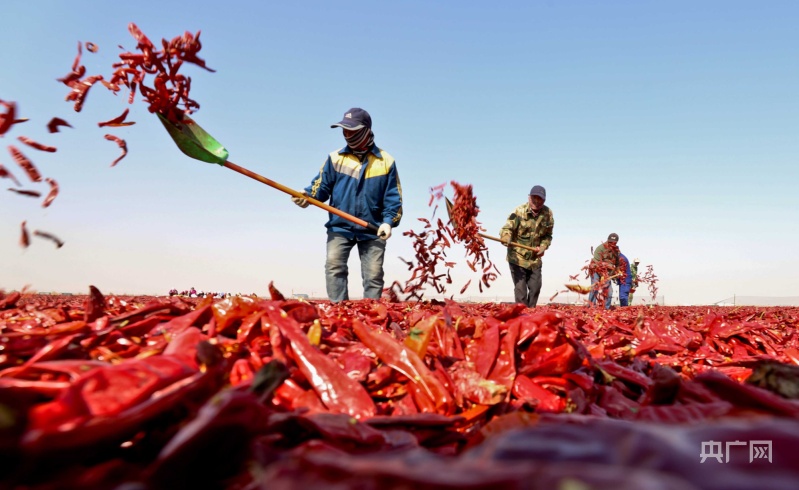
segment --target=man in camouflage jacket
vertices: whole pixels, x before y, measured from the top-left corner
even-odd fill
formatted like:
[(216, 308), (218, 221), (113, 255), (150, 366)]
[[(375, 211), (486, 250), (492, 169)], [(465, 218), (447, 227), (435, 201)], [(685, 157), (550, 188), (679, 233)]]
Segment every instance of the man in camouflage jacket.
[[(591, 275), (591, 282), (592, 286), (588, 301), (592, 304), (596, 304), (600, 301), (600, 297), (604, 297), (604, 309), (610, 309), (612, 300), (612, 295), (611, 278), (620, 273), (620, 252), (618, 247), (619, 235), (616, 233), (611, 233), (606, 241), (596, 247), (591, 261), (589, 265), (589, 271)], [(600, 286), (595, 285), (599, 282), (601, 282)]]
[(503, 244), (507, 245), (511, 242), (532, 247), (535, 251), (510, 245), (508, 249), (507, 256), (514, 285), (515, 301), (531, 307), (536, 307), (542, 284), (542, 257), (551, 244), (554, 225), (554, 218), (551, 209), (544, 205), (546, 194), (544, 187), (537, 185), (530, 190), (527, 202), (517, 207), (510, 215), (500, 232), (500, 238)]

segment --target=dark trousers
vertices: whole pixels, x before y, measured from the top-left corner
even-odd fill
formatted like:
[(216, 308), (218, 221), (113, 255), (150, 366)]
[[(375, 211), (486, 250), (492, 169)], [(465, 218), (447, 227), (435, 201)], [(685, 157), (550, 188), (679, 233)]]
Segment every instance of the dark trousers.
[(524, 304), (529, 307), (535, 307), (537, 303), (542, 285), (541, 265), (533, 269), (526, 269), (514, 264), (509, 264), (512, 278), (514, 285), (515, 302)]

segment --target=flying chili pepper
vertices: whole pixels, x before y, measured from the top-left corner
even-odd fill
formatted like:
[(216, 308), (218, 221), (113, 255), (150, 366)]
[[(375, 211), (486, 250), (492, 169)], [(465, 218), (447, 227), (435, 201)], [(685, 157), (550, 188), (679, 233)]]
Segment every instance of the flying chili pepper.
[(120, 156), (112, 162), (111, 167), (115, 166), (117, 163), (127, 155), (127, 148), (126, 141), (116, 136), (109, 134), (105, 134), (104, 138), (110, 141), (116, 142), (122, 150), (122, 155)]
[(38, 191), (33, 190), (21, 189), (8, 188), (8, 190), (14, 192), (18, 194), (23, 195), (34, 197), (40, 197), (41, 193)]
[(92, 42), (86, 42), (85, 44), (86, 48), (89, 52), (96, 53), (98, 50), (98, 48), (96, 44)]
[(56, 79), (59, 81), (70, 87), (81, 78), (85, 74), (86, 70), (85, 66), (81, 65), (80, 62), (82, 54), (82, 44), (78, 41), (78, 52), (73, 62), (71, 70), (73, 70), (62, 78)]
[(0, 105), (5, 106), (7, 110), (5, 114), (0, 114), (0, 136), (3, 136), (11, 127), (11, 126), (17, 122), (16, 115), (16, 102), (6, 102), (0, 99)]
[(124, 122), (130, 110), (126, 108), (122, 114), (110, 120), (98, 123), (98, 127), (107, 127), (105, 126), (116, 127), (129, 126), (135, 124), (135, 122)]
[(59, 132), (59, 127), (62, 126), (72, 127), (68, 122), (63, 119), (55, 117), (48, 122), (47, 126), (49, 133), (54, 133)]
[(21, 222), (21, 231), (20, 244), (23, 248), (27, 248), (30, 244), (30, 239), (29, 234), (26, 227), (26, 221)]
[(12, 180), (17, 186), (21, 187), (21, 184), (16, 177), (12, 174), (1, 164), (0, 165), (0, 178), (8, 178)]
[(73, 89), (65, 98), (66, 101), (75, 101), (74, 109), (77, 113), (81, 111), (89, 90), (96, 82), (103, 80), (103, 75), (92, 75), (78, 81), (72, 82), (69, 86)]
[(40, 182), (42, 179), (40, 174), (31, 161), (20, 151), (14, 145), (8, 145), (8, 150), (18, 165), (24, 169), (30, 179), (34, 182)]
[(49, 184), (51, 188), (48, 194), (42, 204), (42, 207), (48, 207), (58, 194), (59, 190), (59, 187), (56, 181), (50, 178), (45, 179), (48, 184)]
[(29, 146), (42, 151), (49, 152), (56, 152), (58, 148), (42, 144), (28, 137), (24, 136), (18, 136), (18, 140), (23, 143)]
[(65, 243), (55, 236), (49, 233), (38, 230), (34, 230), (32, 235), (50, 240), (54, 242), (57, 248), (61, 248)]

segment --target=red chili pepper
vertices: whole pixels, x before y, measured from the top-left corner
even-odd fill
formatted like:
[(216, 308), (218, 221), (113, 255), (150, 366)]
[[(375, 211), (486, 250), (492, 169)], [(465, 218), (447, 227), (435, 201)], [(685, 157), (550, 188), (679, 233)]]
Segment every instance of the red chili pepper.
[(507, 325), (507, 329), (500, 342), (499, 354), (488, 378), (488, 379), (506, 387), (510, 390), (513, 386), (517, 372), (516, 365), (516, 346), (519, 334), (519, 323), (511, 323)]
[(98, 123), (98, 127), (118, 127), (129, 126), (135, 124), (135, 122), (124, 122), (129, 112), (127, 107), (122, 114), (110, 120)]
[(73, 90), (65, 97), (65, 101), (75, 101), (74, 107), (73, 107), (76, 112), (80, 112), (90, 89), (93, 85), (103, 79), (102, 75), (93, 75), (80, 80), (71, 82), (69, 85)]
[(333, 359), (325, 355), (312, 345), (295, 320), (289, 317), (284, 313), (270, 307), (267, 312), (270, 321), (278, 326), (281, 334), (287, 338), (290, 344), (292, 355), (300, 370), (319, 396), (328, 409), (340, 413), (346, 413), (358, 419), (373, 416), (376, 412), (376, 408), (371, 398), (362, 385), (349, 377)]
[(596, 361), (595, 365), (600, 369), (606, 373), (627, 382), (631, 383), (640, 387), (646, 389), (652, 384), (652, 379), (651, 379), (643, 374), (628, 368), (626, 368), (614, 362), (606, 361)]
[(507, 387), (485, 378), (475, 371), (471, 362), (458, 361), (449, 368), (449, 374), (455, 387), (455, 392), (459, 400), (459, 406), (465, 406), (464, 400), (474, 403), (484, 405), (495, 405), (505, 400), (508, 391)]
[(7, 110), (4, 114), (0, 114), (0, 136), (4, 135), (11, 127), (16, 121), (16, 102), (6, 102), (0, 99), (0, 105), (5, 106)]
[(565, 407), (565, 400), (559, 396), (540, 386), (526, 376), (520, 375), (515, 378), (512, 388), (513, 394), (515, 397), (535, 407), (537, 411), (562, 412)]
[(16, 186), (21, 187), (21, 184), (16, 177), (12, 174), (1, 164), (0, 165), (0, 178), (8, 178), (12, 180)]
[(250, 382), (254, 376), (254, 372), (248, 360), (246, 359), (237, 359), (235, 362), (231, 370), (229, 379), (232, 386), (237, 386), (240, 384)]
[(8, 188), (8, 190), (16, 193), (22, 195), (33, 197), (41, 197), (41, 192), (32, 190), (20, 189)]
[(109, 134), (105, 134), (104, 138), (110, 141), (116, 142), (121, 149), (122, 153), (119, 157), (112, 162), (111, 167), (115, 166), (118, 162), (126, 156), (128, 151), (126, 141), (116, 136)]
[(285, 301), (285, 298), (281, 292), (274, 286), (273, 281), (270, 281), (268, 287), (272, 301)]
[(147, 470), (145, 478), (147, 488), (177, 488), (181, 487), (202, 488), (224, 479), (236, 476), (237, 472), (246, 471), (252, 440), (266, 431), (272, 410), (254, 393), (240, 389), (226, 389), (204, 404), (195, 417), (181, 428), (159, 453), (157, 458)]
[(106, 304), (105, 299), (100, 290), (91, 284), (89, 287), (89, 294), (84, 303), (84, 316), (83, 320), (88, 324), (105, 315), (105, 308)]
[(135, 23), (130, 23), (128, 26), (129, 31), (134, 38), (137, 42), (140, 49), (148, 50), (152, 50), (154, 47), (153, 43), (150, 40), (138, 27)]
[(423, 359), (427, 352), (428, 345), (437, 323), (440, 318), (439, 315), (431, 315), (414, 324), (410, 329), (404, 341), (404, 345), (409, 348)]
[(27, 174), (31, 181), (36, 182), (40, 182), (42, 179), (40, 174), (31, 161), (20, 151), (14, 145), (8, 145), (8, 150), (15, 161)]
[(50, 133), (54, 133), (59, 132), (59, 127), (61, 126), (72, 127), (68, 122), (63, 119), (57, 117), (53, 117), (47, 124), (47, 128)]
[[(144, 383), (150, 388), (164, 386), (157, 391), (147, 396), (129, 386), (126, 391), (121, 384), (124, 380), (135, 381), (141, 388), (143, 380), (153, 373), (144, 360), (126, 361), (120, 365), (97, 369), (75, 382), (53, 402), (38, 405), (29, 412), (30, 425), (22, 441), (22, 448), (32, 454), (58, 453), (67, 450), (87, 449), (109, 444), (119, 444), (133, 437), (143, 426), (167, 413), (177, 410), (190, 410), (193, 399), (205, 399), (218, 389), (216, 371), (197, 372), (184, 377), (163, 378), (155, 383)], [(99, 402), (103, 399), (94, 395), (108, 395), (120, 411), (108, 413), (104, 416), (88, 416), (89, 405), (81, 398), (80, 391), (83, 387), (100, 391), (85, 393), (92, 402)], [(58, 420), (71, 421), (61, 425)], [(93, 385), (94, 380), (106, 380)]]
[(27, 248), (30, 244), (30, 239), (28, 231), (26, 225), (26, 221), (21, 222), (21, 231), (20, 244), (23, 248)]
[(255, 311), (242, 319), (239, 327), (236, 333), (236, 340), (240, 343), (248, 344), (262, 335), (263, 333), (260, 327), (261, 323), (261, 319), (264, 314), (262, 311)]
[(465, 349), (466, 359), (475, 364), (475, 370), (482, 378), (488, 378), (496, 360), (499, 349), (500, 339), (499, 325), (495, 322), (490, 322), (480, 319), (478, 324), (479, 326), (475, 334), (467, 343)]
[(29, 146), (42, 151), (49, 152), (56, 152), (58, 148), (42, 144), (25, 136), (18, 136), (18, 140), (23, 143)]
[(59, 192), (59, 187), (56, 181), (50, 178), (46, 178), (45, 180), (50, 186), (50, 190), (48, 194), (42, 204), (42, 207), (48, 207), (56, 197)]
[(362, 342), (383, 362), (407, 377), (413, 384), (418, 386), (434, 403), (437, 413), (450, 414), (454, 413), (455, 408), (452, 397), (442, 384), (431, 372), (415, 352), (406, 346), (398, 342), (386, 332), (372, 330), (358, 319), (352, 319), (352, 330)]

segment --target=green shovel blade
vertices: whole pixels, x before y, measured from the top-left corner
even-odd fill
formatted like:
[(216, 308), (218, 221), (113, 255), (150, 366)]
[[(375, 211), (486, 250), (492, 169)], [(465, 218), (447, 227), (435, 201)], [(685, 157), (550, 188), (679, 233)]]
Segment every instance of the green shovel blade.
[(176, 123), (171, 122), (158, 112), (157, 114), (160, 120), (169, 133), (173, 140), (181, 151), (188, 156), (194, 159), (209, 163), (213, 163), (222, 165), (226, 162), (229, 155), (228, 151), (214, 138), (187, 115), (183, 115), (180, 122)]

